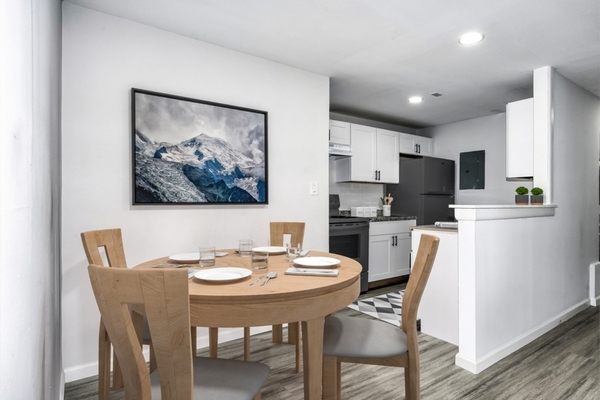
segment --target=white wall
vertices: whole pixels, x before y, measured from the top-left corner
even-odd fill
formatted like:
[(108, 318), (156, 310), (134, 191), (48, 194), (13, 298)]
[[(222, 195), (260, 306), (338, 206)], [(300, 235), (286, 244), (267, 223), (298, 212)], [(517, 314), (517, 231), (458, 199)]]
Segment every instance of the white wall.
[(26, 399), (59, 398), (61, 390), (60, 331), (58, 240), (59, 163), (60, 99), (60, 57), (61, 19), (60, 2), (40, 0), (26, 1), (2, 1), (0, 16), (0, 172), (0, 399)]
[[(455, 204), (470, 205), (493, 204), (514, 204), (515, 189), (522, 184), (531, 188), (530, 182), (510, 182), (505, 180), (505, 113), (500, 114), (447, 124), (419, 130), (419, 134), (433, 138), (434, 144), (434, 156), (454, 160), (456, 164), (456, 191)], [(459, 167), (460, 153), (480, 150), (485, 150), (485, 185), (483, 190), (459, 190)]]
[[(268, 221), (285, 220), (306, 221), (305, 248), (328, 250), (328, 155), (329, 83), (328, 78), (232, 51), (63, 2), (63, 225), (62, 246), (63, 278), (63, 357), (67, 381), (96, 374), (98, 325), (99, 317), (86, 271), (87, 264), (79, 235), (82, 231), (115, 227), (122, 227), (128, 264), (133, 266), (143, 261), (171, 254), (193, 251), (202, 243), (211, 243), (220, 248), (235, 248), (240, 238), (252, 238), (256, 244), (268, 244)], [(269, 206), (132, 207), (131, 202), (130, 91), (133, 87), (268, 111)], [(319, 196), (309, 196), (309, 181), (319, 182)]]
[[(552, 150), (552, 175), (556, 213), (552, 217), (512, 219), (488, 221), (460, 221), (459, 231), (460, 335), (457, 361), (477, 372), (528, 343), (588, 305), (589, 264), (598, 259), (598, 177), (597, 166), (600, 125), (600, 99), (555, 72), (552, 87), (554, 119)], [(461, 136), (454, 139), (462, 142)]]

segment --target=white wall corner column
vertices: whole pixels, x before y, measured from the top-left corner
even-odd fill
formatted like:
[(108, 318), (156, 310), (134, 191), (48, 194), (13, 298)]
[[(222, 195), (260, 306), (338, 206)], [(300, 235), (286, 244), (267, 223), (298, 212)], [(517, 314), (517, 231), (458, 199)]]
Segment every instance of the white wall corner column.
[(543, 188), (545, 197), (544, 200), (546, 204), (552, 204), (554, 200), (552, 182), (552, 171), (553, 119), (554, 109), (552, 95), (552, 83), (554, 71), (553, 67), (547, 66), (534, 70), (533, 83), (534, 133), (533, 153), (534, 167), (534, 177), (533, 186)]
[(459, 351), (455, 358), (455, 364), (475, 374), (484, 370), (558, 324), (558, 320), (547, 321), (533, 328), (528, 325), (528, 310), (522, 304), (536, 300), (534, 290), (534, 273), (527, 267), (534, 263), (530, 233), (536, 223), (554, 216), (556, 206), (470, 205), (453, 205), (455, 216), (459, 223), (458, 238)]

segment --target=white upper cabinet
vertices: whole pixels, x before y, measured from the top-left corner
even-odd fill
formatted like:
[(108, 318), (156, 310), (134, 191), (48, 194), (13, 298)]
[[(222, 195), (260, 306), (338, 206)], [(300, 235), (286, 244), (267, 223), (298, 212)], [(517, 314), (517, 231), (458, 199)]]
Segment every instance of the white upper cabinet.
[(433, 151), (433, 143), (432, 139), (420, 136), (403, 133), (399, 133), (400, 149), (400, 153), (412, 155), (431, 156)]
[(329, 142), (332, 143), (346, 145), (350, 145), (351, 141), (350, 134), (350, 123), (340, 121), (330, 120), (329, 129)]
[(381, 129), (377, 129), (377, 145), (376, 160), (378, 175), (378, 181), (385, 183), (399, 183), (399, 146), (398, 133), (391, 131)]
[(361, 182), (384, 183), (399, 183), (399, 149), (398, 134), (394, 132), (356, 124), (350, 124), (351, 142), (352, 157), (337, 160), (335, 165), (336, 177), (336, 181), (341, 182), (354, 181)]
[(506, 178), (533, 178), (533, 98), (529, 98), (524, 100), (508, 103), (506, 107)]

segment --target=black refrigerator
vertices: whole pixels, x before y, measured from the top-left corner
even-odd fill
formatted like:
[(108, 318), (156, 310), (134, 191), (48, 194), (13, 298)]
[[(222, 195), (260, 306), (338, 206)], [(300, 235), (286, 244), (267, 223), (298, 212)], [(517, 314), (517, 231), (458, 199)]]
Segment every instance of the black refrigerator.
[(454, 221), (454, 210), (448, 206), (454, 204), (455, 182), (455, 161), (432, 157), (412, 158), (401, 157), (399, 165), (399, 184), (387, 184), (386, 193), (390, 193), (394, 200), (391, 205), (391, 215), (408, 215), (417, 217), (417, 225), (431, 225), (439, 221)]

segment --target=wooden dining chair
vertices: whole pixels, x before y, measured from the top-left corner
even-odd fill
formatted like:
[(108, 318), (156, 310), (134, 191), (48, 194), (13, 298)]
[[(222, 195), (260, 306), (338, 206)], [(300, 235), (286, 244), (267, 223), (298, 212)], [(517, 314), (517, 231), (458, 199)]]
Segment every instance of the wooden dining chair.
[[(291, 244), (303, 244), (304, 238), (305, 226), (305, 222), (270, 222), (270, 242), (271, 246), (284, 246), (284, 235), (290, 235), (290, 240)], [(300, 336), (300, 322), (290, 322), (288, 325), (288, 343), (295, 345), (296, 353), (296, 372), (300, 372), (300, 363), (301, 351), (300, 347), (301, 343)], [(275, 343), (283, 343), (283, 329), (281, 324), (272, 326), (272, 341)]]
[[(106, 229), (100, 230), (89, 231), (81, 233), (81, 238), (86, 256), (89, 264), (104, 265), (103, 258), (99, 249), (103, 249), (109, 266), (113, 268), (127, 268), (122, 236), (120, 229)], [(104, 400), (110, 395), (110, 382), (111, 342), (101, 318), (99, 330), (98, 385), (98, 396), (99, 400)], [(123, 385), (121, 370), (115, 353), (113, 357), (113, 382), (112, 386), (113, 390), (120, 389)], [(143, 334), (142, 341), (151, 346), (149, 335), (147, 331)], [(155, 367), (151, 349), (151, 358), (152, 368)]]
[(420, 398), (420, 367), (416, 320), (418, 307), (435, 259), (440, 239), (431, 235), (422, 235), (416, 257), (402, 302), (402, 322), (400, 328), (379, 320), (342, 316), (329, 316), (325, 318), (323, 357), (323, 400), (341, 399), (341, 362), (401, 367), (404, 368), (405, 384), (405, 400), (416, 400)]
[[(196, 398), (222, 400), (260, 399), (260, 391), (269, 375), (269, 367), (264, 364), (193, 356), (190, 326), (189, 284), (187, 269), (135, 269), (113, 268), (90, 264), (88, 270), (95, 297), (103, 320), (122, 368), (124, 383), (125, 398), (147, 400), (154, 398), (185, 400)], [(142, 310), (146, 315), (156, 357), (157, 369), (151, 373), (147, 367), (131, 316), (130, 307)], [(115, 397), (123, 394), (114, 392)]]

